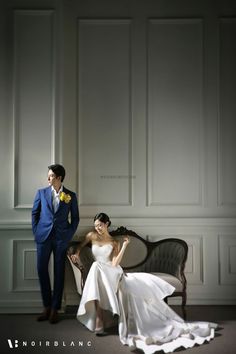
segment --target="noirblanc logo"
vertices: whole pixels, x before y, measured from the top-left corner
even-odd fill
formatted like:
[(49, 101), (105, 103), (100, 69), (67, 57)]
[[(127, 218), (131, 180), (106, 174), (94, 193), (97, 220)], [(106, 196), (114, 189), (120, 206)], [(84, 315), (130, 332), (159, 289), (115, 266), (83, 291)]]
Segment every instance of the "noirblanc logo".
[(13, 343), (11, 339), (8, 339), (8, 344), (10, 348), (17, 348), (18, 346), (18, 340), (14, 340)]
[(10, 349), (22, 347), (77, 347), (91, 347), (93, 342), (89, 341), (85, 341), (81, 340), (75, 341), (69, 341), (67, 342), (63, 341), (59, 341), (61, 342), (54, 340), (55, 341), (43, 340), (45, 341), (37, 340), (38, 341), (31, 340), (33, 341), (23, 340), (21, 341), (17, 339), (8, 339), (8, 345)]

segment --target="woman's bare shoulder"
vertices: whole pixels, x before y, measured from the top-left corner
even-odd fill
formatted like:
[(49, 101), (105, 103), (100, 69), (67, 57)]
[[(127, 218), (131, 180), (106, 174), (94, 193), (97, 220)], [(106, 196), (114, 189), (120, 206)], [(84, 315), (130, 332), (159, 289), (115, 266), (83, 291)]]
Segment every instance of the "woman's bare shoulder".
[(86, 235), (86, 239), (90, 241), (93, 241), (97, 239), (98, 235), (96, 231), (91, 231)]

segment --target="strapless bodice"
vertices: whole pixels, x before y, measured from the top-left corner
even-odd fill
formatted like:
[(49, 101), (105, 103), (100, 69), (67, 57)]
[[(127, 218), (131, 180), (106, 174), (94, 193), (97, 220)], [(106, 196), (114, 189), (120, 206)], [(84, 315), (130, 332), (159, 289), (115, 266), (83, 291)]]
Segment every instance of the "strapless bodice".
[(97, 244), (93, 244), (92, 247), (92, 252), (95, 259), (95, 260), (103, 263), (107, 263), (111, 262), (110, 256), (112, 252), (113, 248), (112, 244), (108, 243), (106, 244), (101, 245)]

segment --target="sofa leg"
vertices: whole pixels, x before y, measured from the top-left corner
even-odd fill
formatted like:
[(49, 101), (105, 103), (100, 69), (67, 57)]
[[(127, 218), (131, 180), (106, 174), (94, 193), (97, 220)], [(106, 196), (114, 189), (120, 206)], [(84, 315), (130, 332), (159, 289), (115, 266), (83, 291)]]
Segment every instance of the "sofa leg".
[(182, 304), (181, 308), (182, 306), (183, 319), (186, 320), (187, 315), (185, 306), (186, 306), (187, 297), (185, 292), (182, 297)]
[(185, 321), (187, 317), (185, 306), (182, 306), (182, 310), (183, 318)]

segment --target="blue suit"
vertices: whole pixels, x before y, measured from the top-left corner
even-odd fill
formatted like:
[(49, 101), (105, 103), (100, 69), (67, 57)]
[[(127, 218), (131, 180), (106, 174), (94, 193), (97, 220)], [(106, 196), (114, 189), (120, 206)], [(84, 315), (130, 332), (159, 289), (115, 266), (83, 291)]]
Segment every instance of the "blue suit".
[[(64, 285), (65, 260), (68, 243), (73, 236), (77, 228), (79, 221), (79, 214), (77, 198), (75, 193), (63, 187), (63, 192), (70, 195), (71, 199), (66, 201), (60, 201), (59, 205), (55, 213), (52, 202), (52, 191), (50, 186), (37, 191), (32, 210), (32, 229), (34, 234), (37, 247), (37, 266), (43, 302), (45, 307), (49, 307), (56, 310), (60, 309)], [(48, 269), (49, 260), (52, 252), (54, 257), (54, 280), (53, 295), (52, 292)]]

